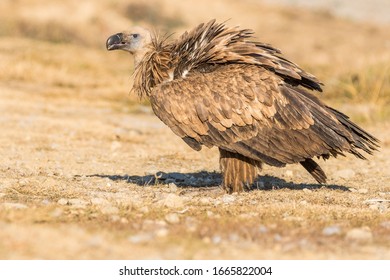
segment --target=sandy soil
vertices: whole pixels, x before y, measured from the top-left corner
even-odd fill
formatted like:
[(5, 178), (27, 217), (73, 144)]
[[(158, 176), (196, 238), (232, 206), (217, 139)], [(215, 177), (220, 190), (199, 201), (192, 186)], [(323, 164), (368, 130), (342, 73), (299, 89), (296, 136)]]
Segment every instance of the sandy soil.
[(389, 125), (383, 124), (367, 128), (382, 140), (382, 149), (366, 162), (351, 157), (330, 160), (322, 164), (329, 177), (329, 185), (319, 186), (298, 165), (281, 169), (266, 167), (258, 183), (258, 189), (244, 194), (225, 195), (219, 187), (218, 160), (216, 149), (194, 152), (179, 139), (146, 109), (134, 114), (109, 106), (102, 106), (101, 101), (92, 99), (42, 97), (37, 87), (33, 89), (14, 85), (2, 85), (0, 100), (1, 119), (0, 204), (0, 258), (44, 259), (69, 258), (83, 259), (150, 258), (174, 259), (179, 258), (199, 259), (208, 258), (331, 258), (368, 258), (379, 259), (390, 258), (390, 146)]
[[(107, 53), (104, 49), (106, 34), (119, 31), (131, 23), (121, 8), (132, 7), (127, 1), (83, 1), (56, 1), (36, 0), (27, 2), (6, 0), (0, 3), (0, 14), (6, 23), (0, 31), (0, 259), (276, 259), (390, 259), (390, 123), (384, 116), (380, 122), (367, 121), (361, 125), (381, 140), (381, 150), (364, 162), (350, 156), (320, 163), (329, 178), (328, 185), (320, 186), (299, 166), (292, 165), (282, 169), (265, 167), (254, 191), (241, 194), (226, 195), (219, 187), (221, 180), (218, 169), (218, 157), (216, 149), (195, 152), (179, 139), (151, 113), (149, 107), (135, 105), (135, 98), (128, 96), (131, 62), (123, 53)], [(192, 6), (186, 1), (170, 0), (167, 6), (162, 5), (161, 26), (178, 18), (186, 22), (178, 31), (214, 17), (257, 30), (260, 38), (283, 49), (285, 54), (317, 75), (328, 85), (339, 84), (340, 75), (356, 74), (352, 82), (358, 80), (365, 86), (355, 88), (351, 82), (345, 84), (356, 94), (370, 93), (375, 87), (378, 94), (374, 99), (368, 94), (369, 101), (349, 104), (336, 99), (334, 104), (357, 120), (360, 115), (385, 107), (388, 101), (387, 65), (389, 53), (389, 33), (384, 27), (353, 23), (332, 17), (325, 13), (269, 7), (254, 1), (213, 1), (199, 0)], [(382, 80), (367, 66), (384, 64)], [(152, 6), (141, 6), (146, 14)], [(364, 78), (370, 74), (374, 82)], [(152, 11), (161, 11), (157, 5)]]

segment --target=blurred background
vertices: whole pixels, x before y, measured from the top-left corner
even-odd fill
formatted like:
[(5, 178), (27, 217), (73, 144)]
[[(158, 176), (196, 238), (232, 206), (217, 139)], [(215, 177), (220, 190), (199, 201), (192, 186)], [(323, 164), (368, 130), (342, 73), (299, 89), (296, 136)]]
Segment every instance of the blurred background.
[(146, 25), (162, 32), (178, 34), (200, 23), (215, 18), (220, 21), (227, 21), (227, 25), (237, 25), (255, 30), (258, 40), (270, 43), (279, 48), (290, 59), (320, 78), (325, 84), (324, 98), (353, 116), (360, 122), (383, 120), (390, 117), (390, 31), (390, 2), (385, 0), (361, 0), (357, 1), (339, 0), (317, 0), (313, 1), (297, 0), (247, 0), (241, 1), (219, 0), (212, 1), (204, 0), (190, 1), (168, 0), (137, 1), (125, 0), (0, 0), (0, 83), (5, 87), (26, 85), (25, 91), (32, 90), (47, 97), (64, 96), (71, 98), (91, 97), (118, 102), (120, 107), (124, 101), (130, 108), (137, 99), (133, 96), (125, 96), (129, 89), (129, 78), (132, 72), (132, 64), (122, 52), (106, 53), (105, 40), (109, 35), (123, 30), (132, 25)]
[[(276, 258), (318, 259), (389, 258), (390, 230), (390, 172), (388, 168), (390, 159), (390, 0), (263, 0), (198, 0), (194, 1), (166, 0), (135, 1), (131, 0), (0, 0), (0, 259), (143, 258), (151, 259)], [(106, 52), (105, 45), (107, 37), (135, 25), (144, 25), (175, 36), (213, 18), (231, 25), (254, 29), (258, 40), (269, 43), (282, 50), (285, 56), (316, 76), (325, 84), (321, 99), (350, 116), (356, 122), (381, 140), (381, 151), (363, 161), (350, 157), (329, 160), (322, 165), (329, 178), (329, 186), (313, 185), (313, 179), (296, 164), (284, 168), (263, 167), (264, 190), (231, 196), (221, 194), (218, 189), (220, 182), (217, 148), (195, 152), (169, 130), (151, 111), (148, 103), (129, 93), (133, 68), (132, 57), (124, 52)], [(160, 171), (173, 174), (182, 181), (180, 186), (168, 182), (155, 184), (151, 181)], [(198, 188), (203, 181), (212, 188)]]

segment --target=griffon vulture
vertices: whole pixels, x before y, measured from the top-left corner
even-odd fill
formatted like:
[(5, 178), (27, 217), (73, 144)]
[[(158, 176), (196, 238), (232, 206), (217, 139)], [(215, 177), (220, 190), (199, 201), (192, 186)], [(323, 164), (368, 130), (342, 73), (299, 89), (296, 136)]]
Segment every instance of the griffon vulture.
[(129, 31), (113, 35), (107, 39), (106, 46), (108, 50), (123, 50), (133, 54), (135, 63), (134, 82), (132, 90), (140, 96), (148, 98), (155, 114), (193, 149), (199, 151), (203, 147), (219, 147), (223, 187), (228, 192), (238, 192), (248, 189), (256, 178), (263, 163), (281, 168), (287, 164), (300, 163), (314, 178), (320, 185), (326, 183), (326, 175), (312, 157), (326, 159), (350, 153), (361, 159), (365, 159), (362, 151), (370, 154), (379, 147), (377, 139), (349, 120), (348, 116), (324, 104), (312, 91), (322, 91), (321, 87), (322, 83), (314, 76), (282, 56), (280, 51), (270, 45), (255, 41), (252, 30), (235, 27), (231, 28), (213, 21), (198, 26), (175, 40), (155, 35), (142, 28), (135, 28)]

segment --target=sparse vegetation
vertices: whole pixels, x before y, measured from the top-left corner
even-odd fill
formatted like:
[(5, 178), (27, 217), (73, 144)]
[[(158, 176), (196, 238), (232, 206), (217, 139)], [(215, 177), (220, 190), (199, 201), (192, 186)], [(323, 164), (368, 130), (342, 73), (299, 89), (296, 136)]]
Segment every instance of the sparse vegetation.
[[(390, 146), (389, 125), (390, 111), (389, 34), (388, 27), (348, 21), (324, 13), (270, 6), (252, 1), (199, 0), (194, 3), (176, 0), (139, 2), (124, 0), (81, 1), (3, 0), (0, 4), (0, 120), (0, 259), (91, 259), (148, 258), (171, 259), (221, 259), (228, 258), (315, 259), (364, 258), (389, 259), (390, 229), (390, 170)], [(132, 62), (125, 53), (107, 53), (104, 47), (107, 36), (134, 24), (157, 25), (157, 29), (177, 33), (214, 17), (221, 21), (231, 18), (228, 24), (254, 28), (258, 39), (279, 47), (290, 58), (320, 78), (325, 84), (325, 91), (321, 98), (350, 116), (381, 140), (382, 150), (365, 162), (350, 157), (327, 161), (322, 165), (329, 177), (329, 186), (319, 186), (298, 166), (292, 165), (282, 169), (265, 167), (257, 190), (239, 195), (224, 195), (219, 188), (217, 151), (204, 148), (200, 153), (193, 151), (177, 138), (147, 109), (147, 101), (140, 108), (137, 97), (128, 95), (132, 70)], [(150, 180), (163, 170), (169, 177)], [(149, 180), (159, 183), (148, 185)]]
[(355, 109), (355, 113), (351, 112), (355, 117), (364, 122), (383, 121), (390, 119), (390, 61), (385, 63), (381, 63), (374, 65), (370, 65), (357, 72), (351, 72), (341, 75), (337, 80), (330, 88), (326, 96), (326, 98), (336, 103), (355, 104), (359, 107), (365, 107), (365, 111)]

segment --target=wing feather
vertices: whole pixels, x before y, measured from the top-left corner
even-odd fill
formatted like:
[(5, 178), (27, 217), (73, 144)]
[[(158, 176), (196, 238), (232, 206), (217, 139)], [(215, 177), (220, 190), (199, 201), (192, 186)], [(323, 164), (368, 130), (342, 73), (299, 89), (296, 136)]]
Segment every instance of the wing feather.
[[(217, 146), (229, 151), (239, 153), (247, 157), (277, 166), (304, 161), (308, 158), (319, 156), (327, 158), (331, 155), (341, 154), (346, 150), (350, 150), (353, 137), (330, 110), (304, 90), (287, 84), (279, 77), (270, 71), (258, 66), (233, 64), (218, 67), (214, 71), (205, 73), (192, 71), (185, 77), (161, 84), (153, 89), (151, 97), (152, 106), (156, 115), (190, 146), (197, 150), (203, 145), (209, 146)], [(168, 98), (169, 105), (165, 104)]]

